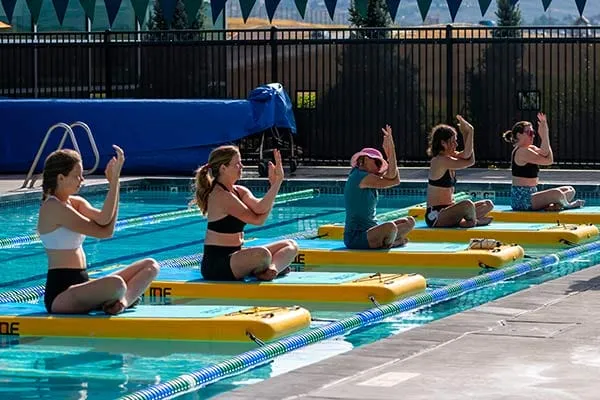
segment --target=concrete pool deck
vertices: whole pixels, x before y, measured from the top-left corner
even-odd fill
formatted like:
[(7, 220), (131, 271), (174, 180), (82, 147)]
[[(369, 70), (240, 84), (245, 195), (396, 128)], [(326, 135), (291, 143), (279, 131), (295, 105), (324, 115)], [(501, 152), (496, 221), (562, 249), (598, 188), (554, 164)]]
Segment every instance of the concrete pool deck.
[[(218, 399), (249, 400), (301, 399), (305, 400), (404, 399), (551, 399), (597, 399), (600, 385), (596, 380), (600, 370), (600, 266), (594, 266), (496, 300), (474, 308), (301, 368), (253, 385), (245, 386), (217, 397)], [(541, 175), (544, 183), (595, 186), (597, 192), (600, 179), (600, 171), (574, 170), (544, 170)], [(471, 169), (460, 172), (459, 181), (481, 183), (510, 183), (510, 170)], [(298, 169), (295, 178), (312, 179), (344, 178), (348, 168), (304, 168)], [(0, 195), (19, 192), (23, 177), (0, 177)], [(419, 168), (402, 168), (400, 177), (406, 181), (426, 181), (427, 170)], [(87, 181), (104, 182), (102, 176)], [(256, 174), (250, 169), (249, 178)]]

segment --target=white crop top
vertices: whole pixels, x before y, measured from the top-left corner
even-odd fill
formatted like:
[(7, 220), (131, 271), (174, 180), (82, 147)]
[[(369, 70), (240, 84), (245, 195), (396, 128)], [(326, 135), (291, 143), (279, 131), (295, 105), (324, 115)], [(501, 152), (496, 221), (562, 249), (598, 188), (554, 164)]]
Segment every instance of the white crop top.
[[(55, 250), (73, 250), (81, 247), (85, 239), (85, 235), (73, 231), (63, 226), (61, 226), (50, 232), (43, 234), (39, 234), (40, 240), (46, 249)], [(54, 197), (53, 195), (48, 198)]]

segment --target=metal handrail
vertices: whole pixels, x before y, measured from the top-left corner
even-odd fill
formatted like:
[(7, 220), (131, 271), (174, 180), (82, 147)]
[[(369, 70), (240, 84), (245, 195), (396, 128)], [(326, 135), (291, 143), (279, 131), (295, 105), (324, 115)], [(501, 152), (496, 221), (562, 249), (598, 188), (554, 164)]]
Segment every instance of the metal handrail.
[(76, 121), (70, 125), (71, 130), (72, 129), (79, 126), (85, 130), (88, 136), (93, 153), (95, 157), (95, 161), (94, 165), (91, 169), (82, 171), (84, 175), (89, 175), (93, 173), (97, 168), (99, 164), (100, 158), (98, 150), (94, 139), (91, 130), (87, 124), (81, 121)]
[(99, 163), (99, 153), (95, 141), (88, 125), (81, 121), (77, 121), (69, 125), (63, 122), (55, 123), (57, 124), (51, 126), (46, 133), (28, 173), (23, 183), (22, 188), (26, 188), (29, 181), (29, 188), (33, 188), (35, 182), (41, 174), (33, 175), (36, 165), (37, 165), (51, 133), (58, 128), (63, 128), (64, 132), (57, 149), (58, 150), (62, 149), (68, 135), (70, 137), (75, 150), (81, 155), (81, 153), (74, 132), (72, 128), (78, 126), (83, 128), (88, 135), (93, 152), (96, 159), (94, 166), (89, 170), (84, 171), (85, 174), (91, 174), (97, 167)]

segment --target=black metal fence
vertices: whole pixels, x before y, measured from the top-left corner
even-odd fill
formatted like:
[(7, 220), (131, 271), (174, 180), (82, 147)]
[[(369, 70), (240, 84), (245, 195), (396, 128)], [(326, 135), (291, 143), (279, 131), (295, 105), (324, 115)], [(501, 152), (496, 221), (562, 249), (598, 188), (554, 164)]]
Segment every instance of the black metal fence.
[(346, 164), (350, 156), (362, 146), (381, 146), (380, 128), (387, 123), (393, 126), (399, 159), (403, 165), (418, 165), (426, 162), (426, 132), (437, 123), (454, 123), (457, 112), (472, 121), (476, 128), (475, 139), (476, 156), (479, 165), (508, 166), (510, 148), (499, 135), (519, 120), (535, 120), (539, 109), (548, 115), (555, 160), (562, 166), (593, 167), (599, 165), (597, 130), (599, 125), (600, 87), (599, 72), (600, 28), (580, 27), (538, 28), (497, 28), (445, 26), (378, 30), (340, 29), (288, 29), (185, 32), (169, 32), (0, 34), (0, 97), (65, 98), (245, 98), (251, 89), (267, 82), (282, 82), (294, 103), (298, 129), (297, 141), (300, 161), (304, 163)]

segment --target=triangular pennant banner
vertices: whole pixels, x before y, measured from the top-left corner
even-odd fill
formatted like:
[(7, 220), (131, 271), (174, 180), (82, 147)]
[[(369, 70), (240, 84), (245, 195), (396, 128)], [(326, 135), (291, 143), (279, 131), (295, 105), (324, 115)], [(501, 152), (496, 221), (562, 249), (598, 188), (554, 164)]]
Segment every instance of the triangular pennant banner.
[(422, 18), (423, 22), (425, 20), (430, 8), (432, 0), (417, 0), (418, 5)]
[(519, 0), (511, 0), (511, 5), (514, 6), (516, 5)]
[(246, 23), (247, 20), (256, 2), (256, 0), (240, 0), (240, 6), (244, 23)]
[(12, 22), (13, 12), (14, 14), (14, 9), (16, 4), (16, 0), (1, 0), (2, 5), (3, 7), (9, 23)]
[(88, 18), (93, 22), (95, 14), (95, 5), (96, 1), (94, 0), (79, 0), (80, 3), (82, 7), (87, 18)]
[(42, 4), (42, 0), (27, 0), (27, 5), (29, 9), (31, 16), (32, 22), (33, 24), (37, 24), (39, 17), (41, 9)]
[(368, 0), (354, 0), (354, 4), (355, 8), (361, 17), (365, 18), (367, 17), (368, 7)]
[(191, 24), (195, 21), (198, 14), (198, 12), (202, 4), (203, 0), (184, 0), (184, 4), (186, 13), (187, 15), (188, 23)]
[(295, 3), (298, 11), (302, 18), (304, 19), (308, 0), (295, 0)]
[(104, 0), (108, 18), (109, 23), (109, 27), (112, 27), (113, 24), (118, 12), (119, 11), (122, 0)]
[(149, 3), (149, 0), (131, 0), (132, 5), (134, 10), (134, 14), (137, 21), (140, 25), (143, 25), (146, 16)]
[(544, 11), (548, 11), (547, 10), (550, 5), (552, 1), (553, 0), (542, 0), (542, 4), (543, 4)]
[(68, 6), (69, 0), (52, 0), (58, 20), (60, 25), (63, 23), (66, 12)]
[(587, 0), (575, 0), (580, 16), (582, 16)]
[[(226, 0), (211, 0), (211, 7), (213, 24), (215, 24), (219, 16), (222, 12), (225, 6), (225, 4)], [(176, 2), (172, 0), (167, 0), (169, 1), (173, 1), (174, 6)], [(173, 12), (175, 8), (173, 5)], [(166, 0), (162, 0), (163, 2)], [(172, 18), (173, 14), (171, 14)]]
[(482, 17), (484, 16), (488, 9), (491, 3), (491, 0), (478, 0), (481, 12)]
[(451, 18), (452, 22), (454, 22), (458, 10), (462, 2), (462, 0), (447, 0), (447, 2), (451, 16)]
[(390, 14), (392, 21), (395, 21), (397, 13), (398, 8), (400, 3), (400, 0), (386, 0), (389, 14)]
[(336, 6), (337, 2), (337, 0), (325, 0), (325, 4), (330, 17), (333, 21)]
[(275, 12), (281, 0), (265, 0), (265, 5), (269, 21), (270, 23), (272, 20)]

